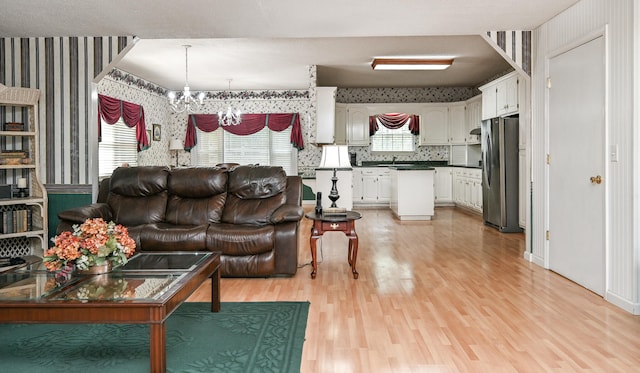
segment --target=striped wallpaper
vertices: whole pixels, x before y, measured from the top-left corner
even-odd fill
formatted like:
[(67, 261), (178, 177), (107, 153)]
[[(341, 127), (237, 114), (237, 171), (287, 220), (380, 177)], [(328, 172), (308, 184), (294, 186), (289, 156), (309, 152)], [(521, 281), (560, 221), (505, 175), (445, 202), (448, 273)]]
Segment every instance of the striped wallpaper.
[[(90, 184), (88, 126), (91, 113), (91, 85), (94, 78), (134, 39), (130, 37), (111, 36), (109, 37), (53, 37), (31, 38), (0, 38), (0, 83), (9, 86), (23, 87), (40, 89), (42, 94), (39, 106), (41, 153), (43, 184)], [(24, 114), (21, 110), (8, 108), (0, 110), (0, 124), (9, 121), (21, 121)]]
[(507, 58), (511, 59), (514, 63), (522, 69), (527, 75), (531, 76), (531, 31), (489, 31), (487, 34), (487, 38), (491, 40), (499, 49), (503, 51)]

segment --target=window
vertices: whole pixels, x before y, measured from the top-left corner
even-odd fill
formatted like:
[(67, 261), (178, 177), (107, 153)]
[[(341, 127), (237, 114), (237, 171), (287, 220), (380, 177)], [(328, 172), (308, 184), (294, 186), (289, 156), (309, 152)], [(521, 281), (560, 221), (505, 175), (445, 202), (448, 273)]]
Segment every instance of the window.
[(290, 144), (291, 127), (281, 132), (272, 131), (266, 128), (252, 135), (243, 136), (231, 134), (221, 129), (211, 132), (197, 131), (197, 144), (192, 151), (192, 164), (196, 166), (214, 166), (220, 163), (257, 164), (283, 167), (287, 175), (293, 175), (297, 173), (297, 150)]
[(137, 166), (137, 152), (136, 127), (128, 128), (121, 119), (112, 126), (103, 122), (101, 127), (102, 133), (102, 140), (99, 144), (99, 177), (103, 177), (110, 176), (114, 169), (126, 163), (132, 166)]
[(411, 134), (409, 128), (410, 118), (409, 121), (399, 129), (389, 129), (385, 127), (378, 121), (378, 130), (375, 135), (371, 136), (371, 152), (411, 152), (415, 151), (415, 136)]

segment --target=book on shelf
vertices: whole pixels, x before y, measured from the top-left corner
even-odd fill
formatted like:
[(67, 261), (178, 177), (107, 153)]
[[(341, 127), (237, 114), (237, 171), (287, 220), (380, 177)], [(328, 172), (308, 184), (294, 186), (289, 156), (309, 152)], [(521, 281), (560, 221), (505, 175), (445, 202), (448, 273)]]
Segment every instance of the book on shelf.
[(0, 226), (3, 234), (20, 233), (31, 231), (33, 229), (32, 214), (32, 210), (27, 208), (25, 209), (3, 211), (0, 215)]
[(0, 152), (0, 158), (27, 158), (29, 153), (26, 151), (8, 150), (4, 150)]
[(23, 131), (25, 130), (25, 126), (24, 123), (20, 122), (5, 122), (3, 128), (4, 131)]

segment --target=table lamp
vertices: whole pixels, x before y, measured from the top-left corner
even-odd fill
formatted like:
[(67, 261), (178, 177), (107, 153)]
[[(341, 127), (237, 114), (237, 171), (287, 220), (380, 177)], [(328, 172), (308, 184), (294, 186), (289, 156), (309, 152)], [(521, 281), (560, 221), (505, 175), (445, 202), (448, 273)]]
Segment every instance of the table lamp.
[(169, 146), (169, 150), (174, 152), (175, 156), (175, 167), (179, 166), (178, 165), (178, 151), (183, 150), (183, 146), (182, 142), (178, 139), (174, 138), (171, 138)]
[(350, 159), (348, 151), (348, 146), (344, 145), (325, 145), (322, 149), (322, 156), (319, 168), (333, 168), (333, 175), (331, 179), (332, 183), (332, 188), (328, 196), (328, 197), (332, 202), (331, 206), (323, 211), (324, 214), (339, 213), (347, 212), (345, 208), (338, 208), (336, 202), (339, 198), (337, 187), (337, 183), (338, 179), (336, 174), (337, 168), (351, 168)]

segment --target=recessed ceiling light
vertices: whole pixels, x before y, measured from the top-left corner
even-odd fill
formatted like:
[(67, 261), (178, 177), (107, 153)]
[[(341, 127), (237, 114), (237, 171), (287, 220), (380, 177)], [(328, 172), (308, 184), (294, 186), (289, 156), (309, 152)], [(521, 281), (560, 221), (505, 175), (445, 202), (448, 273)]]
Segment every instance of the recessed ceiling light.
[(374, 58), (374, 59), (371, 65), (374, 70), (443, 70), (449, 67), (453, 63), (454, 59), (443, 59), (413, 58)]

